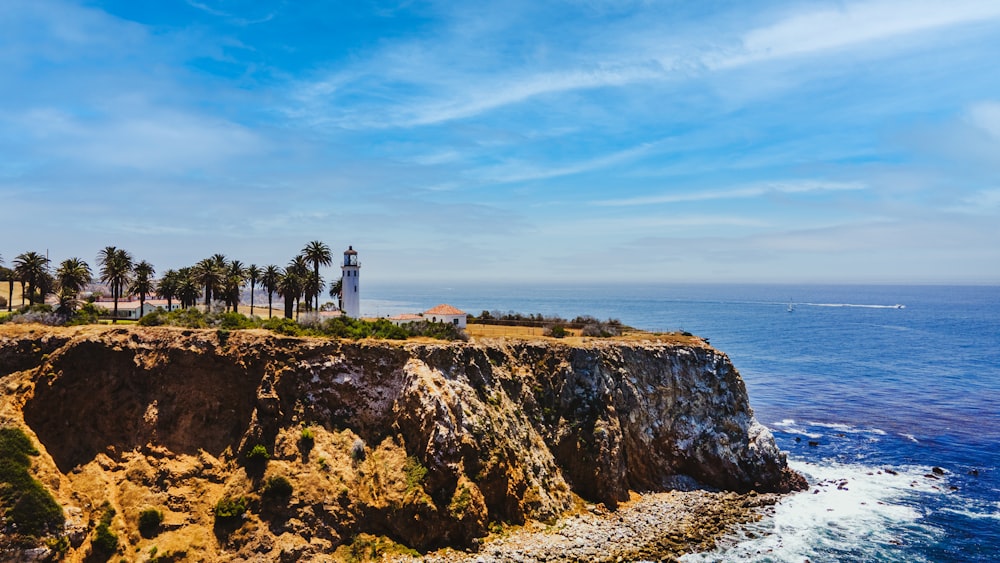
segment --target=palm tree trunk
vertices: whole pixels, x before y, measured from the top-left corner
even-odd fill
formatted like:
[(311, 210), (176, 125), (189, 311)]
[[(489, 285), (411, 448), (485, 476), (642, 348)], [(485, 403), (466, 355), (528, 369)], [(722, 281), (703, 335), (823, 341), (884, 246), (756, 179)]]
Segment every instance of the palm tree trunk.
[(272, 293), (268, 291), (268, 319), (272, 318), (273, 311), (272, 310)]

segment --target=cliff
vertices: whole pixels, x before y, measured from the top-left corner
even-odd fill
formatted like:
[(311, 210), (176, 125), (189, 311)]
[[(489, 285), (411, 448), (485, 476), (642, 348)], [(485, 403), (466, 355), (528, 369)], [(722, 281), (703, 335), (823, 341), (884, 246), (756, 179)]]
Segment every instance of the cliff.
[[(682, 345), (646, 340), (596, 340), (572, 347), (555, 341), (488, 340), (470, 343), (351, 341), (287, 338), (265, 332), (91, 327), (72, 329), (0, 327), (0, 426), (22, 427), (38, 446), (32, 470), (65, 509), (68, 560), (81, 560), (92, 551), (93, 525), (113, 507), (110, 529), (117, 533), (120, 553), (131, 554), (155, 546), (161, 560), (304, 560), (330, 552), (362, 533), (386, 537), (415, 549), (474, 546), (493, 524), (552, 519), (584, 501), (614, 507), (633, 491), (655, 491), (700, 484), (733, 491), (785, 492), (805, 486), (802, 478), (788, 469), (769, 432), (754, 420), (743, 382), (726, 356), (706, 345)], [(139, 512), (151, 507), (165, 514), (155, 533), (138, 527)], [(216, 511), (220, 498), (236, 501), (235, 517)]]

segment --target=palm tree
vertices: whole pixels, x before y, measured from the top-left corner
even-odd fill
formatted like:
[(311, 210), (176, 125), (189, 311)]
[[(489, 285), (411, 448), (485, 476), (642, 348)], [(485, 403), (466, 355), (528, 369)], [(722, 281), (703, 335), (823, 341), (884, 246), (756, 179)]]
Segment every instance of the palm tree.
[(167, 307), (168, 311), (173, 310), (172, 301), (174, 297), (178, 296), (178, 292), (180, 283), (178, 272), (172, 269), (168, 269), (156, 285), (156, 293), (160, 298), (168, 300)]
[(142, 318), (144, 311), (144, 304), (146, 295), (155, 293), (155, 285), (153, 279), (155, 272), (154, 268), (151, 264), (144, 260), (135, 266), (134, 271), (134, 278), (129, 288), (131, 294), (138, 294), (140, 299), (140, 312), (139, 317)]
[(227, 308), (231, 306), (234, 312), (238, 312), (238, 305), (241, 299), (241, 290), (245, 282), (246, 276), (246, 269), (240, 260), (234, 260), (228, 264), (224, 280), (224, 291)]
[(34, 251), (23, 253), (17, 256), (14, 262), (15, 268), (22, 285), (22, 305), (24, 300), (25, 284), (28, 288), (28, 297), (29, 305), (33, 305), (36, 291), (41, 290), (41, 299), (43, 303), (45, 292), (43, 285), (48, 268), (49, 259)]
[(9, 268), (4, 267), (0, 269), (0, 277), (1, 277), (8, 282), (8, 295), (7, 302), (8, 312), (12, 312), (12, 307), (13, 289), (15, 281), (17, 281), (17, 276), (14, 270)]
[(322, 281), (319, 274), (319, 265), (328, 266), (332, 265), (332, 255), (329, 246), (319, 240), (315, 240), (310, 242), (302, 249), (301, 254), (307, 261), (312, 262), (314, 276), (310, 281), (309, 293), (315, 296), (315, 309), (319, 310), (319, 297), (322, 287)]
[(60, 309), (70, 312), (75, 308), (77, 295), (92, 281), (92, 272), (89, 266), (85, 261), (74, 257), (61, 262), (56, 272), (56, 281), (60, 289)]
[(338, 304), (338, 309), (342, 309), (342, 297), (343, 279), (342, 277), (332, 284), (329, 293), (330, 297), (336, 299)]
[(205, 289), (205, 298), (204, 303), (206, 307), (210, 307), (213, 297), (218, 298), (225, 273), (226, 265), (226, 260), (224, 255), (216, 254), (211, 257), (199, 261), (194, 268), (194, 274), (196, 279)]
[(268, 317), (272, 318), (272, 300), (273, 294), (277, 291), (279, 282), (283, 274), (282, 270), (278, 267), (274, 265), (269, 265), (265, 267), (261, 279), (262, 287), (266, 290), (268, 297)]
[(98, 256), (98, 261), (101, 265), (100, 274), (101, 281), (109, 284), (114, 302), (113, 317), (112, 322), (116, 323), (118, 315), (118, 301), (121, 297), (131, 277), (134, 265), (132, 256), (126, 251), (113, 246), (109, 246), (101, 250)]
[(285, 306), (285, 318), (292, 318), (292, 312), (295, 311), (295, 318), (298, 319), (298, 303), (303, 291), (303, 277), (290, 266), (280, 278), (278, 282), (277, 289), (278, 293), (283, 297)]
[(251, 310), (251, 317), (254, 317), (254, 295), (255, 287), (260, 278), (262, 271), (254, 263), (245, 269), (247, 281), (248, 279), (250, 286)]
[(92, 280), (92, 273), (91, 269), (87, 263), (79, 258), (74, 257), (67, 259), (60, 263), (59, 267), (56, 272), (56, 280), (59, 286), (62, 290), (67, 291), (74, 295), (83, 290)]
[(290, 262), (286, 268), (286, 277), (291, 274), (295, 277), (294, 283), (291, 287), (298, 287), (298, 294), (294, 296), (295, 303), (296, 319), (298, 318), (299, 302), (304, 294), (307, 298), (312, 295), (308, 293), (310, 286), (310, 278), (312, 274), (309, 269), (309, 264), (303, 255), (298, 255)]
[(178, 270), (177, 274), (178, 282), (177, 295), (181, 302), (182, 307), (187, 308), (195, 305), (200, 294), (200, 285), (195, 270), (189, 267), (185, 267)]

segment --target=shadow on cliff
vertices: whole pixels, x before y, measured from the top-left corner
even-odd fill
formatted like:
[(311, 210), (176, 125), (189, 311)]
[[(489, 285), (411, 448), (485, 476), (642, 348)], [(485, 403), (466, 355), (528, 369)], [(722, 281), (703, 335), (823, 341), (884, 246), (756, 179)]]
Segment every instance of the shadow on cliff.
[(94, 459), (99, 453), (116, 454), (148, 445), (165, 447), (175, 454), (196, 454), (200, 449), (217, 456), (238, 442), (251, 420), (262, 369), (258, 366), (240, 366), (214, 350), (168, 346), (161, 348), (116, 348), (100, 342), (82, 341), (66, 347), (53, 357), (36, 383), (34, 394), (24, 406), (24, 418), (63, 473)]

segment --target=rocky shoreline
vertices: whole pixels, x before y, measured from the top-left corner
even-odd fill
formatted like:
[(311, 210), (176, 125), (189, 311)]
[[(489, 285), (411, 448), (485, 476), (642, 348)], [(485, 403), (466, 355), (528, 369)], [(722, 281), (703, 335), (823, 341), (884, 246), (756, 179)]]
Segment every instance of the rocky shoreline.
[(644, 494), (610, 512), (599, 505), (589, 505), (579, 512), (560, 519), (552, 525), (536, 522), (488, 537), (474, 554), (447, 549), (431, 553), (419, 559), (406, 560), (434, 563), (496, 563), (500, 562), (545, 563), (646, 561), (676, 561), (681, 555), (713, 549), (718, 541), (741, 525), (759, 520), (783, 496), (778, 494), (743, 494), (699, 490)]

